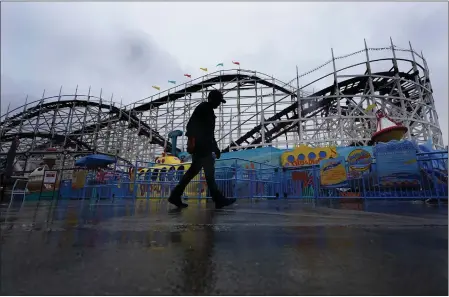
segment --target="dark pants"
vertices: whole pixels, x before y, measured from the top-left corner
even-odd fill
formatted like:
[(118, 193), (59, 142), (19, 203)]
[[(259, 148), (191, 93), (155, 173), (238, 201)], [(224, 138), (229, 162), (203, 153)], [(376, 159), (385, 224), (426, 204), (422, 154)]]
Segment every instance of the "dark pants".
[(189, 169), (185, 173), (181, 179), (178, 184), (173, 190), (171, 196), (178, 197), (182, 196), (185, 189), (189, 183), (195, 176), (199, 174), (203, 167), (208, 188), (210, 192), (211, 196), (214, 201), (225, 197), (222, 194), (218, 189), (217, 185), (215, 181), (215, 161), (211, 153), (205, 156), (193, 154), (192, 159), (192, 163)]

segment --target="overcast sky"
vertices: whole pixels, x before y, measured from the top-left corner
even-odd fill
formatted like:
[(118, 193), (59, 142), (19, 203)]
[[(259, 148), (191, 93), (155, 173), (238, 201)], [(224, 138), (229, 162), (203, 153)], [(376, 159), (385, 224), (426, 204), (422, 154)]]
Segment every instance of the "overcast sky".
[(407, 49), (409, 40), (417, 52), (423, 51), (429, 66), (440, 123), (446, 145), (448, 132), (448, 3), (361, 3), (353, 2), (331, 3), (255, 3), (140, 3), (2, 3), (1, 16), (1, 74), (2, 114), (6, 113), (6, 105), (10, 102), (16, 108), (24, 99), (26, 94), (35, 99), (40, 97), (45, 88), (47, 94), (55, 94), (63, 84), (63, 93), (73, 93), (77, 83), (84, 94), (90, 84), (96, 96), (103, 87), (103, 95), (110, 96), (114, 92), (114, 98), (129, 103), (156, 93), (152, 85), (168, 87), (167, 80), (183, 81), (183, 73), (191, 73), (193, 78), (202, 75), (200, 67), (214, 68), (217, 63), (224, 62), (226, 68), (231, 68), (231, 59), (242, 62), (242, 68), (255, 70), (270, 74), (286, 82), (295, 77), (295, 64), (304, 72), (329, 60), (331, 47), (338, 56), (362, 49), (364, 37), (370, 47), (389, 46), (389, 36), (393, 38), (394, 44)]

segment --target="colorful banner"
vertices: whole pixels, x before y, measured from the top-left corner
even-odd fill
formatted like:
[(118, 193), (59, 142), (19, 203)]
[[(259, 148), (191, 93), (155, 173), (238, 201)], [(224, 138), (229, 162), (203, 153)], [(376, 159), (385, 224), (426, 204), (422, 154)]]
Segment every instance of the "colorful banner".
[(376, 160), (376, 167), (380, 186), (387, 187), (396, 187), (415, 186), (419, 185), (420, 175), (416, 157), (416, 148), (411, 141), (406, 140), (404, 141), (391, 141), (387, 143), (377, 143), (374, 149), (374, 153)]
[(373, 160), (372, 159), (371, 153), (364, 149), (358, 148), (351, 151), (348, 155), (346, 160), (348, 167), (348, 179), (357, 179), (370, 172), (371, 165)]
[(320, 169), (321, 185), (329, 187), (337, 187), (345, 185), (347, 180), (347, 176), (345, 166), (345, 159), (342, 157), (337, 157), (337, 158), (321, 160), (320, 163)]
[(373, 155), (373, 147), (371, 146), (362, 146), (356, 147), (351, 146), (347, 147), (336, 147), (337, 155), (338, 156), (344, 157), (346, 161), (348, 161), (348, 157), (354, 150), (358, 150), (360, 149), (365, 151), (371, 155), (372, 157)]
[(337, 156), (337, 151), (336, 147), (319, 147), (315, 148), (306, 146), (305, 145), (301, 145), (290, 151), (288, 151), (282, 154), (281, 158), (281, 162), (282, 166), (289, 167), (294, 166), (315, 165), (319, 164), (321, 160), (325, 159), (334, 158)]

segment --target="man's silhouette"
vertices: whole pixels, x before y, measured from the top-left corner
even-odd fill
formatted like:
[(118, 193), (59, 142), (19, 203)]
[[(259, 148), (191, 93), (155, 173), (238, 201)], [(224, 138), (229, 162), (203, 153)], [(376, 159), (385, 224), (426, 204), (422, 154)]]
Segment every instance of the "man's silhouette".
[(197, 106), (188, 122), (186, 129), (186, 135), (188, 138), (188, 150), (192, 155), (192, 163), (190, 167), (183, 176), (178, 184), (172, 191), (168, 201), (179, 208), (189, 206), (185, 203), (183, 203), (181, 197), (186, 187), (189, 183), (203, 168), (207, 184), (216, 208), (221, 208), (230, 205), (235, 202), (236, 198), (230, 199), (225, 197), (219, 190), (215, 181), (215, 160), (213, 154), (214, 152), (218, 160), (221, 154), (214, 136), (215, 126), (215, 121), (216, 117), (213, 111), (222, 103), (226, 103), (221, 92), (217, 90), (212, 90), (208, 96), (208, 102), (202, 102)]

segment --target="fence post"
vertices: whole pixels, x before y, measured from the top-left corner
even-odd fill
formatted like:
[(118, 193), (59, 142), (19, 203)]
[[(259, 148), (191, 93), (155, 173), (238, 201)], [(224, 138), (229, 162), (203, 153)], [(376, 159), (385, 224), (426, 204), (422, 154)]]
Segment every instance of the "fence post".
[[(364, 174), (362, 173), (361, 177), (362, 187), (361, 191), (362, 193), (362, 198), (363, 210), (366, 211), (368, 206), (368, 204), (367, 206), (368, 200), (366, 190)], [(370, 181), (370, 173), (368, 173), (368, 178)]]
[(316, 171), (316, 167), (314, 166), (312, 167), (313, 179), (313, 186), (314, 194), (313, 196), (316, 204), (317, 198), (318, 200), (318, 195), (320, 186), (318, 181)]
[(273, 181), (276, 186), (274, 187), (275, 191), (274, 195), (276, 198), (277, 199), (282, 196), (280, 194), (282, 191), (282, 184), (281, 186), (282, 181), (279, 174), (279, 168), (274, 168), (274, 172)]
[(440, 205), (440, 199), (443, 193), (442, 194), (441, 188), (435, 173), (435, 169), (432, 160), (430, 163), (432, 179), (433, 188), (435, 189), (435, 195), (437, 199), (437, 203), (439, 207)]
[(238, 177), (237, 177), (238, 175), (237, 160), (235, 160), (235, 164), (234, 168), (235, 166), (234, 182), (234, 190), (233, 188), (234, 192), (233, 194), (235, 199), (236, 197), (237, 199), (237, 185)]
[(197, 186), (198, 200), (200, 202), (201, 202), (201, 198), (202, 192), (201, 193), (202, 185), (202, 170), (200, 170), (199, 175)]
[(134, 214), (136, 207), (137, 192), (137, 188), (138, 170), (138, 162), (136, 159), (134, 170), (135, 170), (134, 173), (133, 191), (132, 204), (131, 202), (132, 208), (132, 209), (131, 213)]
[(278, 177), (280, 180), (279, 184), (280, 186), (280, 192), (283, 193), (283, 198), (286, 199), (288, 198), (288, 190), (286, 176), (286, 170), (288, 170), (284, 167), (282, 167), (282, 172), (280, 172), (278, 173)]
[(86, 189), (89, 185), (88, 183), (90, 174), (90, 170), (88, 170), (86, 175), (84, 179), (84, 185), (81, 192), (81, 198), (82, 200), (80, 204), (79, 214), (78, 217), (81, 222), (83, 222), (82, 217), (83, 219), (84, 209), (84, 204), (86, 196)]
[(151, 180), (152, 175), (152, 171), (148, 170), (149, 171), (145, 172), (144, 179), (146, 192), (145, 193), (145, 204), (146, 202), (145, 212), (148, 213), (149, 209), (150, 205), (149, 207), (151, 197), (150, 197), (152, 190), (152, 178)]
[[(255, 169), (250, 168), (249, 171), (249, 194), (250, 202), (254, 201), (253, 200), (254, 194), (254, 185), (255, 177), (257, 170)], [(259, 165), (259, 172), (260, 170), (260, 163)]]

